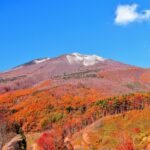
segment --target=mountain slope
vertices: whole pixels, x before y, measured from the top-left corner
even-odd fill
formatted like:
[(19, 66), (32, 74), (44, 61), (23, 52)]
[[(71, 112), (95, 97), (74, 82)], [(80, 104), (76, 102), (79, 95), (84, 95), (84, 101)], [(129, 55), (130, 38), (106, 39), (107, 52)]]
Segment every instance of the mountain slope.
[(150, 120), (149, 118), (150, 108), (147, 108), (143, 110), (138, 110), (130, 111), (123, 115), (123, 114), (116, 115), (112, 116), (108, 116), (104, 118), (99, 120), (88, 126), (86, 128), (79, 132), (74, 134), (72, 138), (72, 142), (76, 150), (76, 149), (80, 149), (85, 150), (90, 148), (97, 149), (117, 149), (121, 144), (121, 148), (126, 150), (125, 146), (128, 144), (126, 143), (124, 146), (122, 142), (126, 142), (125, 140), (132, 140), (134, 149), (139, 150), (144, 149), (149, 146), (150, 134), (150, 126), (149, 128)]
[[(149, 106), (150, 93), (145, 93), (150, 90), (150, 69), (146, 69), (128, 65), (108, 59), (93, 55), (82, 55), (77, 53), (73, 53), (50, 59), (51, 58), (47, 58), (34, 60), (19, 66), (9, 71), (0, 74), (0, 115), (8, 121), (11, 126), (11, 122), (17, 122), (22, 128), (25, 133), (35, 132), (34, 133), (50, 130), (60, 129), (58, 133), (59, 134), (63, 133), (65, 137), (78, 131), (84, 128), (98, 119), (106, 115), (114, 114), (124, 112), (135, 109), (139, 109), (141, 110), (148, 105)], [(94, 140), (96, 135), (91, 135)], [(61, 137), (61, 135), (54, 135), (57, 137)]]
[[(46, 80), (51, 80), (54, 85), (61, 86), (66, 84), (70, 84), (77, 85), (81, 83), (86, 86), (90, 88), (101, 89), (105, 94), (109, 93), (112, 94), (125, 93), (144, 90), (145, 91), (150, 89), (150, 82), (149, 76), (150, 72), (149, 69), (144, 69), (128, 65), (108, 59), (103, 58), (95, 55), (84, 55), (76, 53), (71, 54), (67, 54), (56, 58), (51, 58), (53, 59), (47, 58), (34, 60), (19, 66), (9, 71), (0, 74), (0, 93), (7, 92), (13, 90), (28, 88)], [(111, 84), (111, 89), (109, 88)]]

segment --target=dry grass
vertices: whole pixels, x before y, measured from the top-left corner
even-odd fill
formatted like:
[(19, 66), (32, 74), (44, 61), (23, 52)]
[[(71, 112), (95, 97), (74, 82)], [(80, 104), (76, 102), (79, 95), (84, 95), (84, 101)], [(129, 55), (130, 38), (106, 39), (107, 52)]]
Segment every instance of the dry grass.
[[(127, 112), (124, 117), (121, 113), (120, 115), (109, 116), (102, 119), (89, 126), (85, 129), (78, 133), (73, 136), (73, 140), (74, 146), (84, 150), (84, 147), (89, 147), (89, 145), (94, 149), (101, 149), (108, 148), (115, 149), (118, 145), (122, 134), (128, 134), (133, 140), (135, 149), (138, 150), (145, 148), (148, 143), (148, 139), (150, 136), (150, 120), (149, 113), (150, 115), (150, 110), (148, 107), (147, 109), (141, 110), (140, 111), (136, 110), (128, 112)], [(140, 129), (140, 132), (135, 132), (134, 129)]]

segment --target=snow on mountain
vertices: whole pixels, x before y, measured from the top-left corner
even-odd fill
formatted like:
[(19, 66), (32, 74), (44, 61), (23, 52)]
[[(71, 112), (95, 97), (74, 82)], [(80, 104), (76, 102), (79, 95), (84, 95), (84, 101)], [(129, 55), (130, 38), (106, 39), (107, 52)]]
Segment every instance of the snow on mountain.
[(105, 59), (99, 56), (93, 55), (84, 55), (77, 53), (73, 53), (71, 54), (66, 56), (67, 59), (70, 64), (77, 64), (75, 63), (80, 64), (81, 63), (85, 66), (91, 66), (97, 64), (97, 63), (105, 61)]
[[(44, 58), (42, 59), (36, 59), (23, 64), (11, 69), (12, 72), (13, 71), (14, 71), (22, 68), (26, 66), (34, 65), (35, 64), (39, 64), (47, 61), (51, 59), (49, 58)], [(10, 72), (9, 71), (11, 70), (8, 71), (6, 72)]]
[(37, 64), (44, 62), (48, 60), (50, 60), (50, 58), (45, 58), (43, 59), (38, 59), (34, 60), (34, 63)]
[(47, 61), (51, 59), (49, 58), (44, 58), (42, 59), (36, 59), (28, 62), (24, 64), (19, 66), (19, 67), (22, 66), (26, 66), (35, 64), (39, 64)]

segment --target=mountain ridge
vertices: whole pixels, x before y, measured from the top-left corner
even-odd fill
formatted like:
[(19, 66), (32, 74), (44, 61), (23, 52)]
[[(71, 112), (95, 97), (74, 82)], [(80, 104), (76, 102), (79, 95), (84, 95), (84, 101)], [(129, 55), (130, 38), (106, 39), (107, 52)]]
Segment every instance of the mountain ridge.
[(109, 59), (104, 58), (96, 55), (88, 55), (76, 53), (71, 54), (66, 54), (58, 57), (52, 58), (45, 57), (47, 58), (36, 59), (28, 62), (4, 73), (0, 73), (0, 91), (1, 93), (9, 91), (27, 88), (34, 86), (38, 84), (47, 80), (51, 80), (55, 84), (62, 87), (62, 84), (76, 84), (82, 83), (83, 85), (97, 89), (102, 89), (106, 92), (107, 91), (114, 94), (116, 90), (106, 90), (111, 84), (114, 89), (117, 89), (117, 93), (119, 93), (119, 88), (122, 94), (123, 91), (130, 92), (136, 90), (141, 90), (141, 91), (150, 89), (149, 69), (146, 69), (126, 64)]
[[(8, 72), (22, 66), (32, 65), (33, 64), (37, 64), (38, 63), (38, 61), (44, 62), (44, 60), (47, 61), (47, 60), (51, 60), (58, 59), (62, 57), (75, 56), (80, 57), (78, 56), (83, 57), (95, 57), (95, 59), (99, 59), (101, 61), (110, 60), (115, 61), (111, 59), (107, 59), (102, 57), (98, 55), (92, 54), (87, 54), (89, 55), (85, 54), (81, 54), (77, 52), (73, 52), (75, 53), (69, 53), (54, 57), (46, 57), (33, 59), (29, 61), (25, 62), (20, 65), (15, 66), (15, 67), (9, 69), (9, 70), (2, 72), (0, 72), (0, 74), (7, 72)], [(36, 62), (37, 60), (37, 63)]]

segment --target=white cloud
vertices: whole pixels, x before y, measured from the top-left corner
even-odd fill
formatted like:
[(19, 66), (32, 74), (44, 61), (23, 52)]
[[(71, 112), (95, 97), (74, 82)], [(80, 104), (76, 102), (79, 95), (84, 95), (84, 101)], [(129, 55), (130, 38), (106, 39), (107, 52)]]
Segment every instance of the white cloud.
[(134, 4), (130, 5), (120, 5), (117, 7), (116, 14), (115, 23), (119, 25), (126, 25), (133, 22), (138, 21), (146, 21), (150, 20), (150, 10), (145, 10), (141, 12), (138, 12), (137, 10), (138, 6), (137, 4)]

